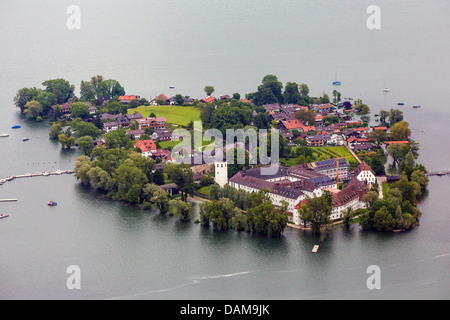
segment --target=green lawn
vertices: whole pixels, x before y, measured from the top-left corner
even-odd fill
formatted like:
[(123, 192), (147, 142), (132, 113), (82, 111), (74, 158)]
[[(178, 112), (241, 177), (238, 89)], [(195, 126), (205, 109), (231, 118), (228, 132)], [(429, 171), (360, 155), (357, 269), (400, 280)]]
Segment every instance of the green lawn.
[(211, 186), (206, 186), (204, 187), (203, 187), (197, 190), (197, 192), (208, 195), (209, 197), (210, 193), (210, 190)]
[(139, 113), (144, 117), (149, 117), (152, 112), (158, 117), (164, 117), (167, 119), (167, 123), (171, 124), (175, 124), (185, 126), (191, 121), (200, 121), (200, 110), (195, 108), (194, 106), (177, 106), (163, 105), (161, 106), (144, 106), (128, 110), (128, 114)]
[[(317, 153), (315, 154), (318, 159), (319, 160), (317, 161), (330, 159), (330, 155), (334, 158), (347, 157), (352, 157), (352, 155), (347, 149), (345, 146), (328, 146), (324, 147), (309, 147), (314, 151)], [(347, 158), (348, 160), (349, 162), (350, 158)], [(323, 151), (325, 152), (320, 152)]]
[(384, 199), (386, 197), (389, 190), (389, 183), (387, 182), (383, 182), (382, 185), (382, 189)]
[[(327, 160), (333, 158), (346, 158), (347, 162), (350, 162), (352, 159), (355, 160), (350, 152), (343, 146), (326, 146), (322, 147), (307, 147), (313, 150), (315, 156), (317, 161)], [(280, 162), (283, 162), (287, 166), (293, 166), (297, 164), (297, 158), (280, 158)]]

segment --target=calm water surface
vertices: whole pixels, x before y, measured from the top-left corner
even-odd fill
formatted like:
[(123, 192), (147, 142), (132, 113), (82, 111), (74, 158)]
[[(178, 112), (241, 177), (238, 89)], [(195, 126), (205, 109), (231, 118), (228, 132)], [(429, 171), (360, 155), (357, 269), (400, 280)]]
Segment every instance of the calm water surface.
[[(201, 0), (183, 1), (76, 1), (81, 9), (81, 30), (66, 29), (67, 5), (61, 1), (24, 1), (1, 1), (0, 8), (0, 131), (9, 133), (11, 137), (0, 140), (0, 176), (56, 169), (72, 169), (79, 151), (61, 151), (59, 144), (48, 140), (48, 124), (27, 122), (15, 110), (12, 99), (19, 88), (40, 85), (44, 80), (62, 77), (76, 85), (96, 74), (119, 80), (129, 94), (138, 94), (149, 99), (161, 93), (170, 94), (169, 86), (174, 85), (177, 93), (201, 98), (204, 85), (215, 85), (217, 95), (253, 92), (265, 74), (276, 74), (282, 82), (292, 81), (309, 84), (312, 95), (331, 94), (336, 72), (343, 85), (338, 89), (344, 97), (360, 98), (372, 108), (372, 113), (395, 107), (397, 102), (405, 102), (404, 112), (413, 129), (413, 136), (421, 145), (420, 161), (431, 171), (450, 170), (448, 136), (449, 112), (446, 94), (450, 85), (448, 1), (377, 1), (382, 10), (382, 30), (370, 31), (366, 27), (368, 1), (212, 1)], [(420, 228), (400, 234), (379, 234), (362, 232), (356, 224), (348, 231), (339, 229), (320, 238), (289, 228), (281, 240), (233, 232), (214, 233), (193, 223), (182, 223), (174, 219), (102, 199), (100, 194), (83, 187), (70, 175), (15, 180), (0, 187), (0, 198), (19, 198), (18, 203), (0, 203), (0, 212), (10, 213), (10, 218), (0, 220), (0, 299), (432, 299), (449, 299), (450, 263), (448, 192), (450, 177), (434, 177), (430, 179), (429, 194), (420, 207), (423, 212)], [(382, 272), (382, 290), (370, 291), (366, 286), (369, 265), (379, 265)], [(68, 265), (78, 265), (81, 269), (81, 290), (67, 290)], [(314, 244), (320, 244), (319, 254), (310, 254)], [(49, 200), (56, 200), (59, 206), (51, 208), (46, 205)], [(385, 83), (392, 91), (386, 95), (381, 91)], [(422, 104), (422, 109), (411, 109), (412, 104)], [(18, 131), (10, 128), (17, 124), (23, 126)]]

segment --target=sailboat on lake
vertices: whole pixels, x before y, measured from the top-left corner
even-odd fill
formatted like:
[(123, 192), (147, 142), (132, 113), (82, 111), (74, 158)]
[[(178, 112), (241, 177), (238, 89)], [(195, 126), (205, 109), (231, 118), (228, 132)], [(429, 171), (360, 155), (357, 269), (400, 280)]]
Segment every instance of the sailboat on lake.
[(341, 85), (341, 82), (339, 81), (337, 81), (337, 72), (335, 76), (335, 81), (332, 82), (333, 85)]

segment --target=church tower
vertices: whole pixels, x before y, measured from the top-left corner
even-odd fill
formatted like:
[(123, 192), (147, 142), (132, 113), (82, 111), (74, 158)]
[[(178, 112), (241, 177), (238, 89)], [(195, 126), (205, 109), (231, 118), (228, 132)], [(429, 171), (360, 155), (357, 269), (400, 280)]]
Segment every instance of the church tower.
[(221, 186), (219, 187), (222, 187), (228, 183), (228, 172), (227, 163), (224, 159), (224, 161), (216, 161), (214, 162), (215, 168), (215, 182)]

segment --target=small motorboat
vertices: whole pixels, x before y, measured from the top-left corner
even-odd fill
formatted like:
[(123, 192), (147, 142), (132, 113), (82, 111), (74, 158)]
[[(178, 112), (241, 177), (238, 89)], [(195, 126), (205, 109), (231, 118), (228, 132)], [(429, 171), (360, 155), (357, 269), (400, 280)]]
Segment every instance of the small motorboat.
[(168, 88), (173, 89), (175, 88), (175, 86), (171, 86)]
[(9, 134), (5, 133), (2, 133), (1, 135), (0, 133), (0, 137), (9, 137)]
[(339, 81), (335, 81), (331, 83), (334, 85), (341, 85), (341, 82)]
[(414, 105), (413, 108), (420, 108), (422, 106), (418, 105)]
[(30, 139), (28, 138), (23, 138), (23, 141), (28, 141)]
[(48, 203), (48, 206), (57, 206), (57, 202), (51, 201)]
[(398, 102), (397, 105), (404, 105), (404, 103), (400, 102)]
[(11, 129), (18, 129), (22, 127), (20, 125), (16, 125), (11, 127), (13, 128)]
[(8, 214), (0, 214), (0, 219), (5, 218), (9, 216)]

